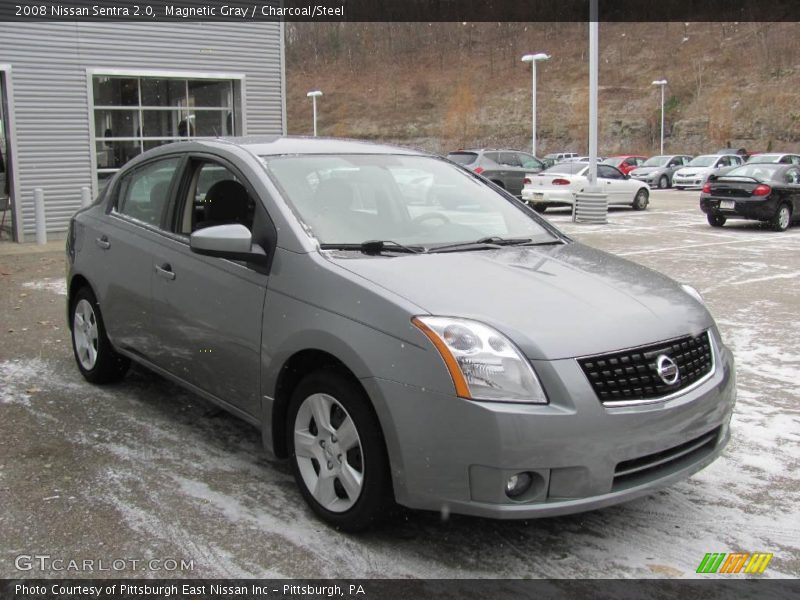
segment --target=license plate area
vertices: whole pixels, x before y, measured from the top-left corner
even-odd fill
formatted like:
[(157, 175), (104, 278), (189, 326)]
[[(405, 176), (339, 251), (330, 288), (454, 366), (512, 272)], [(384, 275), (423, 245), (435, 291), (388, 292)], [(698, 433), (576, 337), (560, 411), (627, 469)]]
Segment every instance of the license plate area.
[(533, 194), (533, 198), (535, 201), (539, 201), (543, 199), (544, 195), (542, 192), (534, 192)]
[(735, 208), (735, 201), (731, 200), (722, 200), (719, 205), (720, 209), (727, 210), (734, 210)]

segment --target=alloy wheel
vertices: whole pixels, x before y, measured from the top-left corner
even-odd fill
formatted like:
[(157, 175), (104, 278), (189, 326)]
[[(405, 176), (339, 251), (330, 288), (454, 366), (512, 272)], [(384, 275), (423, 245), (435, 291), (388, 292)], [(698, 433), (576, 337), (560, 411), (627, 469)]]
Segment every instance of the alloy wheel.
[(73, 318), (73, 334), (77, 355), (82, 367), (88, 371), (94, 368), (97, 361), (98, 353), (98, 327), (96, 315), (89, 301), (85, 299), (81, 299), (75, 306)]
[(307, 397), (300, 405), (294, 424), (294, 451), (299, 471), (308, 490), (316, 501), (324, 508), (332, 512), (340, 513), (349, 510), (358, 500), (364, 484), (364, 461), (361, 440), (353, 420), (341, 403), (329, 394), (316, 393)]
[(781, 230), (788, 229), (791, 215), (788, 205), (782, 205), (779, 210), (778, 219), (778, 223)]

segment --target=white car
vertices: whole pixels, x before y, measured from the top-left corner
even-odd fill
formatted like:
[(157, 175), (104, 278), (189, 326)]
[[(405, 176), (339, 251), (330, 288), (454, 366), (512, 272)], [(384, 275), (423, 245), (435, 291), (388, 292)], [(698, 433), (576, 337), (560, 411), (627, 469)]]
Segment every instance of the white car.
[[(589, 184), (588, 177), (589, 164), (585, 162), (571, 162), (557, 164), (540, 173), (526, 176), (521, 198), (539, 212), (544, 212), (549, 206), (574, 206), (576, 194), (585, 190)], [(597, 168), (598, 184), (603, 192), (607, 194), (609, 205), (618, 205), (631, 206), (637, 210), (644, 210), (649, 203), (649, 186), (645, 183), (629, 178), (616, 168), (605, 164), (599, 164)]]
[(740, 155), (727, 154), (723, 155), (700, 155), (691, 160), (688, 165), (676, 171), (673, 176), (673, 187), (677, 189), (696, 188), (701, 188), (706, 182), (711, 174), (715, 174), (722, 169), (738, 166), (743, 164), (743, 159)]

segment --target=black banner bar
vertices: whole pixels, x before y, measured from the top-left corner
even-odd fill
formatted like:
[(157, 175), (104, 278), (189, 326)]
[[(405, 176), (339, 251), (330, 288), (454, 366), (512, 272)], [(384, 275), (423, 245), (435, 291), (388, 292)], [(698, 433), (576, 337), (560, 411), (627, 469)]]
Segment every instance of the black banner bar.
[(282, 580), (138, 580), (127, 579), (0, 580), (0, 597), (4, 600), (185, 600), (235, 600), (264, 599), (287, 600), (336, 598), (346, 600), (424, 600), (429, 599), (490, 600), (565, 599), (591, 598), (638, 599), (665, 599), (669, 598), (715, 600), (758, 598), (764, 600), (797, 598), (800, 593), (800, 580), (770, 580), (741, 575), (727, 577), (696, 580), (421, 580), (402, 579)]
[[(0, 21), (35, 21), (118, 20), (152, 22), (212, 21), (264, 21), (441, 22), (581, 22), (589, 20), (589, 0), (248, 0), (134, 0), (1, 0), (0, 5)], [(733, 21), (798, 21), (798, 0), (599, 0), (599, 20), (603, 22)]]

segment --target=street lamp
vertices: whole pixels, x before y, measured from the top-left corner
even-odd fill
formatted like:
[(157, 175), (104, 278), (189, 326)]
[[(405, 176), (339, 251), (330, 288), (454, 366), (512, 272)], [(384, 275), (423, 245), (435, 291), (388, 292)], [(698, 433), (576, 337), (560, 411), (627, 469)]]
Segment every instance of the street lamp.
[(323, 95), (322, 91), (316, 90), (307, 92), (307, 97), (312, 98), (313, 108), (313, 134), (315, 138), (317, 135), (317, 97), (321, 96)]
[(660, 154), (663, 156), (664, 152), (664, 91), (665, 87), (668, 83), (666, 79), (652, 81), (652, 85), (660, 86), (661, 90), (661, 123), (660, 146)]
[(532, 141), (531, 145), (532, 153), (535, 157), (536, 153), (536, 62), (550, 59), (550, 56), (544, 53), (537, 53), (535, 54), (527, 54), (521, 57), (522, 62), (530, 62), (532, 66)]

